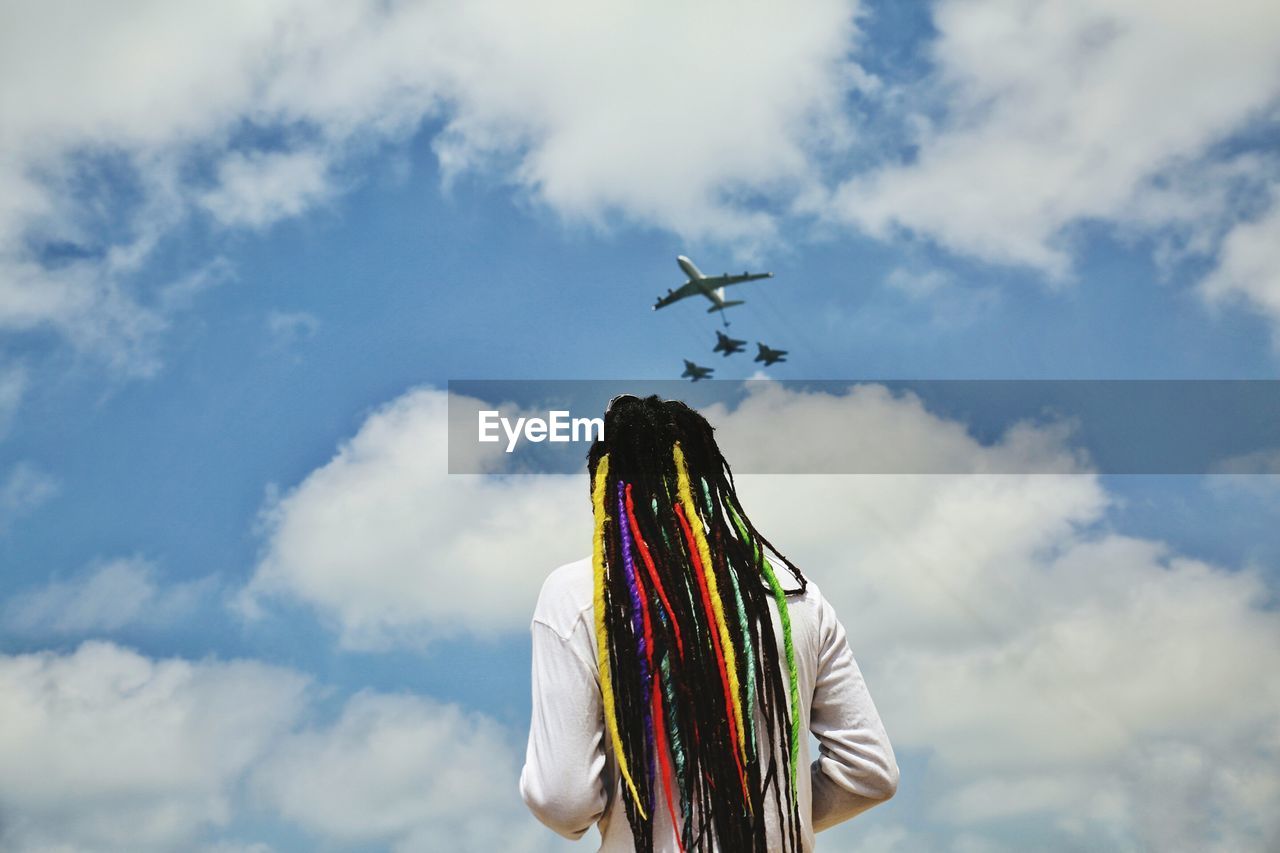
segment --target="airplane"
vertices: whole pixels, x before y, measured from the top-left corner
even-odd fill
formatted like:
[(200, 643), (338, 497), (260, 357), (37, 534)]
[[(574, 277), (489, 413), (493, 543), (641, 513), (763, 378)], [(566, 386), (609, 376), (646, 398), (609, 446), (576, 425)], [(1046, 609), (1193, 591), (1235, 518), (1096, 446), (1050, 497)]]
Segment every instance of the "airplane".
[(788, 351), (777, 349), (773, 349), (758, 341), (758, 353), (754, 360), (757, 362), (763, 362), (766, 367), (778, 362), (787, 360), (784, 357)]
[(726, 327), (730, 325), (722, 312), (728, 307), (744, 304), (744, 300), (725, 300), (724, 295), (724, 286), (773, 277), (771, 273), (755, 273), (745, 272), (740, 275), (707, 276), (700, 272), (688, 257), (681, 255), (677, 257), (678, 266), (690, 277), (679, 289), (668, 289), (666, 295), (659, 298), (652, 308), (657, 310), (687, 297), (701, 294), (713, 303), (708, 313), (719, 311)]
[(725, 357), (737, 352), (741, 352), (746, 341), (734, 339), (717, 330), (717, 342), (712, 352), (722, 352)]
[(701, 379), (708, 378), (715, 368), (697, 366), (694, 362), (684, 359), (685, 369), (680, 378), (689, 378), (695, 382)]

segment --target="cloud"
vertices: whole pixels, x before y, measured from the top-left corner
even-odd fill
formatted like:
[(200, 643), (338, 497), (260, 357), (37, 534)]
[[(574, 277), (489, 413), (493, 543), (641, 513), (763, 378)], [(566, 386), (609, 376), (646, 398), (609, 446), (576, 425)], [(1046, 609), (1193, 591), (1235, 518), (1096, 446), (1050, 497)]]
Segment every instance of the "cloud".
[(200, 197), (200, 203), (224, 226), (242, 225), (253, 228), (262, 228), (278, 220), (298, 215), (326, 197), (329, 192), (326, 157), (314, 151), (301, 150), (282, 153), (254, 153), (230, 152), (218, 166), (218, 186)]
[(274, 853), (274, 849), (268, 845), (260, 842), (246, 843), (231, 841), (220, 841), (201, 848), (201, 853)]
[(894, 337), (894, 328), (905, 334), (916, 334), (926, 328), (931, 333), (959, 333), (986, 319), (999, 302), (1001, 293), (995, 286), (988, 284), (975, 285), (958, 277), (943, 267), (909, 261), (891, 269), (883, 279), (883, 286), (872, 298), (878, 297), (884, 301), (875, 312), (855, 311), (833, 304), (826, 309), (828, 324), (852, 334), (860, 327), (879, 337)]
[(254, 789), (259, 800), (286, 819), (323, 838), (343, 844), (381, 843), (404, 853), (433, 848), (445, 837), (454, 850), (535, 850), (551, 836), (530, 817), (512, 780), (518, 779), (517, 757), (522, 753), (511, 734), (487, 718), (416, 696), (361, 693), (349, 699), (335, 723), (290, 734), (255, 772)]
[(193, 271), (183, 275), (161, 287), (156, 298), (162, 314), (167, 315), (192, 308), (197, 297), (205, 291), (235, 277), (235, 273), (231, 264), (226, 258), (218, 257)]
[(0, 439), (8, 432), (12, 424), (14, 417), (28, 386), (28, 376), (26, 368), (21, 364), (12, 364), (0, 369)]
[[(1093, 221), (1167, 226), (1189, 220), (1203, 226), (1235, 211), (1216, 208), (1214, 193), (1184, 194), (1158, 214), (1146, 200), (1154, 194), (1169, 200), (1169, 183), (1195, 183), (1190, 176), (1211, 174), (1222, 157), (1213, 146), (1250, 127), (1280, 95), (1280, 17), (1267, 2), (1240, 0), (1210, 9), (1192, 4), (1167, 5), (1137, 0), (1121, 2), (1048, 3), (947, 0), (935, 5), (932, 22), (938, 33), (926, 50), (934, 71), (904, 97), (914, 114), (904, 124), (918, 129), (904, 140), (910, 156), (848, 177), (832, 198), (835, 214), (881, 237), (904, 231), (924, 236), (960, 254), (1004, 264), (1027, 265), (1061, 278), (1069, 273), (1073, 252), (1071, 227)], [(1268, 171), (1266, 160), (1252, 162), (1251, 178), (1261, 180)]]
[(966, 424), (931, 413), (920, 396), (909, 390), (896, 392), (877, 382), (852, 383), (841, 394), (798, 392), (776, 382), (750, 382), (745, 399), (732, 409), (720, 403), (706, 408), (704, 413), (717, 427), (717, 438), (731, 450), (736, 469), (762, 473), (821, 471), (999, 473), (1026, 471), (1071, 473), (1089, 470), (1085, 453), (1071, 446), (1071, 421), (1019, 422), (1010, 426), (1000, 440), (985, 446), (971, 434)]
[(826, 847), (858, 853), (911, 853), (922, 850), (946, 850), (952, 853), (996, 853), (1018, 849), (993, 842), (989, 839), (962, 831), (951, 831), (942, 839), (934, 837), (919, 828), (909, 829), (901, 824), (889, 823), (872, 823), (868, 825), (859, 825), (862, 821), (852, 821), (824, 831), (819, 838), (819, 843)]
[(922, 300), (932, 298), (950, 286), (953, 282), (952, 276), (942, 270), (934, 268), (924, 269), (911, 269), (904, 267), (896, 267), (885, 277), (885, 284), (915, 299)]
[[(446, 393), (424, 387), (409, 392), (374, 412), (333, 458), (284, 495), (274, 497), (260, 512), (264, 554), (239, 600), (243, 613), (255, 616), (271, 600), (307, 604), (337, 627), (342, 644), (355, 648), (380, 648), (462, 634), (489, 636), (525, 627), (542, 581), (551, 568), (585, 555), (589, 548), (589, 506), (585, 475), (448, 476), (446, 418), (475, 408), (479, 401), (455, 397), (451, 406)], [(766, 383), (737, 412), (724, 418), (726, 433), (739, 435), (740, 457), (751, 470), (794, 470), (792, 452), (805, 453), (807, 430), (829, 445), (833, 430), (851, 430), (864, 438), (846, 464), (901, 466), (919, 463), (934, 471), (1077, 470), (1079, 461), (1061, 446), (1061, 430), (1015, 427), (999, 448), (982, 448), (960, 425), (939, 420), (912, 398), (894, 399), (883, 386), (868, 385), (841, 399), (820, 395), (799, 399)], [(792, 442), (779, 448), (774, 426), (785, 419)], [(822, 470), (810, 464), (799, 470)]]
[(8, 631), (31, 636), (81, 635), (116, 631), (129, 626), (153, 627), (170, 625), (193, 612), (214, 586), (214, 578), (169, 584), (158, 581), (154, 565), (141, 557), (126, 557), (97, 562), (69, 580), (51, 580), (45, 585), (17, 593), (3, 607), (3, 624)]
[(311, 338), (319, 331), (320, 319), (313, 314), (304, 311), (292, 312), (272, 310), (267, 313), (265, 323), (272, 347), (277, 350), (288, 351), (302, 341)]
[[(842, 99), (859, 78), (849, 57), (859, 4), (821, 0), (800, 5), (716, 3), (657, 11), (643, 5), (559, 3), (551, 14), (516, 11), (518, 7), (486, 3), (444, 24), (457, 45), (450, 50), (452, 117), (435, 146), (445, 170), (467, 169), (521, 145), (513, 176), (538, 199), (571, 218), (593, 220), (614, 211), (642, 224), (662, 226), (688, 239), (757, 240), (773, 235), (773, 217), (742, 201), (758, 192), (785, 199), (811, 190), (818, 176), (814, 155), (842, 146), (852, 132), (843, 114)], [(487, 57), (485, 64), (452, 61), (465, 50)]]
[(754, 243), (774, 237), (777, 219), (750, 200), (762, 194), (783, 200), (814, 189), (819, 154), (844, 147), (851, 132), (841, 108), (846, 92), (874, 83), (848, 59), (859, 6), (844, 0), (808, 0), (801, 11), (779, 3), (742, 7), (725, 2), (667, 9), (567, 0), (539, 9), (499, 0), (465, 4), (364, 2), (312, 4), (277, 0), (211, 11), (195, 2), (143, 4), (125, 12), (82, 3), (73, 14), (43, 4), (12, 10), (0, 42), (0, 96), (6, 104), (6, 131), (0, 138), (0, 329), (50, 328), (124, 372), (150, 376), (159, 369), (156, 343), (175, 307), (154, 304), (135, 279), (165, 237), (199, 210), (219, 227), (260, 229), (313, 208), (347, 187), (343, 166), (402, 141), (428, 122), (435, 122), (433, 147), (449, 180), (469, 171), (496, 178), (572, 221), (603, 224), (615, 217), (677, 231), (684, 236)]
[[(1273, 342), (1280, 351), (1280, 202), (1275, 201), (1259, 218), (1239, 224), (1230, 231), (1222, 242), (1216, 267), (1201, 283), (1200, 292), (1212, 304), (1241, 302), (1257, 310), (1273, 320)], [(1272, 187), (1273, 198), (1280, 198), (1280, 183)]]
[(69, 654), (40, 653), (0, 656), (0, 814), (0, 847), (23, 852), (50, 849), (160, 851), (187, 849), (200, 833), (226, 824), (233, 817), (234, 787), (248, 768), (295, 719), (303, 706), (306, 679), (290, 671), (248, 661), (217, 662), (150, 659), (106, 642), (87, 642)]
[(0, 535), (6, 532), (15, 520), (31, 512), (55, 496), (59, 490), (58, 482), (53, 476), (43, 471), (31, 462), (21, 461), (13, 466), (0, 484)]
[(518, 795), (519, 737), (487, 717), (419, 696), (363, 692), (345, 699), (329, 723), (309, 678), (293, 670), (253, 661), (152, 659), (110, 643), (93, 640), (65, 654), (46, 652), (0, 657), (0, 846), (15, 853), (200, 850), (204, 853), (272, 853), (269, 844), (243, 839), (244, 831), (268, 822), (310, 834), (322, 849), (343, 849), (355, 843), (383, 843), (402, 851), (429, 849), (444, 836), (456, 850), (549, 850), (549, 834), (531, 817)]
[(402, 643), (417, 645), (450, 635), (491, 636), (526, 625), (543, 579), (552, 568), (582, 556), (589, 543), (589, 498), (585, 476), (509, 476), (447, 475), (447, 394), (431, 389), (416, 389), (372, 412), (354, 437), (344, 443), (333, 459), (262, 509), (263, 556), (240, 598), (242, 610), (252, 616), (272, 600), (304, 603), (335, 624), (344, 645), (355, 648), (382, 648)]
[[(1270, 279), (1258, 266), (1247, 196), (1273, 181), (1279, 162), (1246, 134), (1267, 119), (1280, 89), (1280, 19), (1262, 0), (1235, 0), (1224, 7), (1168, 7), (1141, 0), (1068, 4), (947, 0), (932, 7), (933, 38), (911, 43), (907, 58), (880, 55), (859, 28), (865, 10), (854, 0), (809, 0), (802, 4), (703, 4), (658, 10), (642, 4), (563, 0), (539, 8), (497, 0), (463, 4), (354, 2), (314, 5), (274, 0), (211, 12), (194, 2), (143, 5), (128, 13), (84, 3), (71, 15), (40, 3), (14, 12), (0, 39), (0, 94), (7, 106), (0, 166), (0, 330), (51, 329), (125, 373), (152, 375), (160, 368), (157, 344), (179, 306), (155, 303), (139, 276), (169, 233), (197, 218), (214, 229), (259, 229), (306, 212), (357, 185), (367, 160), (427, 127), (446, 185), (471, 174), (502, 185), (569, 222), (607, 228), (617, 222), (664, 229), (686, 240), (720, 242), (747, 256), (818, 216), (891, 240), (905, 232), (988, 262), (1028, 265), (1061, 281), (1070, 275), (1078, 226), (1108, 222), (1120, 236), (1155, 240), (1159, 257), (1212, 256), (1225, 236), (1223, 270), (1206, 284), (1207, 293), (1232, 292), (1271, 312)], [(908, 64), (924, 56), (932, 70), (911, 83)], [(886, 68), (887, 81), (867, 71), (861, 61)]]
[[(929, 783), (904, 778), (904, 790), (927, 790), (917, 814), (931, 826), (966, 832), (966, 849), (1001, 849), (1012, 820), (1049, 846), (1264, 849), (1280, 831), (1265, 804), (1280, 785), (1280, 695), (1270, 674), (1280, 663), (1280, 618), (1260, 566), (1231, 569), (1181, 555), (1165, 543), (1122, 535), (1108, 528), (1114, 498), (1074, 453), (1060, 425), (1017, 424), (986, 445), (959, 424), (932, 413), (917, 398), (865, 382), (839, 397), (761, 383), (737, 408), (707, 410), (726, 455), (742, 470), (776, 464), (814, 471), (831, 445), (805, 436), (848, 434), (846, 453), (901, 465), (917, 459), (948, 475), (741, 475), (739, 489), (755, 523), (817, 582), (840, 612), (894, 742), (906, 755), (928, 755)], [(443, 457), (444, 394), (419, 388), (374, 413), (335, 458), (269, 508), (265, 555), (247, 594), (303, 603), (330, 618), (348, 646), (414, 645), (439, 634), (491, 635), (524, 631), (538, 584), (552, 566), (587, 552), (585, 480), (577, 477), (448, 477)], [(909, 843), (886, 830), (882, 846)], [(998, 472), (1022, 470), (1063, 472), (1030, 476)]]
[[(929, 757), (927, 790), (942, 792), (924, 808), (931, 821), (998, 840), (1004, 820), (1036, 821), (1038, 847), (1133, 846), (1161, 849), (1268, 849), (1280, 836), (1280, 827), (1261, 799), (1280, 789), (1280, 693), (1269, 673), (1280, 664), (1280, 617), (1261, 567), (1230, 569), (1178, 554), (1166, 544), (1108, 531), (1109, 495), (1093, 474), (1021, 476), (980, 474), (960, 476), (739, 477), (740, 492), (757, 525), (820, 584), (848, 625), (854, 647), (896, 747)], [(934, 445), (980, 472), (984, 456), (1008, 451), (969, 446), (950, 423), (937, 422), (932, 441), (906, 424), (876, 423), (843, 406), (772, 388), (766, 405), (713, 419), (730, 461), (758, 453), (804, 454), (824, 445), (802, 438), (817, 417), (848, 430), (852, 450), (896, 451), (886, 436), (905, 436), (921, 452)]]

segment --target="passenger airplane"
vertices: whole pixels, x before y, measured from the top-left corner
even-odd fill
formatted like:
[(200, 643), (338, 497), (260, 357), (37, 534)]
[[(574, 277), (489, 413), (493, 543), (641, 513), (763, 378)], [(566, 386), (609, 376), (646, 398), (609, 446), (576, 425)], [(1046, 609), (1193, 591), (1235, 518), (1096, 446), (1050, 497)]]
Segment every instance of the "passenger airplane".
[(741, 352), (746, 342), (745, 340), (740, 340), (731, 338), (722, 332), (717, 330), (717, 342), (712, 352), (722, 352), (726, 357), (734, 353)]
[(689, 378), (695, 382), (699, 380), (707, 378), (714, 372), (714, 368), (697, 366), (694, 362), (684, 359), (685, 369), (680, 378)]
[(758, 353), (754, 360), (757, 362), (763, 362), (766, 367), (778, 362), (787, 360), (784, 358), (788, 351), (777, 349), (773, 349), (762, 343), (758, 342)]
[(680, 267), (689, 277), (685, 284), (677, 289), (668, 289), (667, 294), (657, 300), (652, 309), (657, 310), (687, 297), (701, 294), (713, 303), (707, 313), (720, 312), (725, 325), (729, 325), (723, 314), (724, 308), (744, 304), (744, 300), (725, 300), (724, 295), (724, 286), (773, 277), (771, 273), (753, 273), (745, 272), (740, 275), (707, 276), (701, 273), (688, 257), (682, 255), (677, 257), (677, 262)]

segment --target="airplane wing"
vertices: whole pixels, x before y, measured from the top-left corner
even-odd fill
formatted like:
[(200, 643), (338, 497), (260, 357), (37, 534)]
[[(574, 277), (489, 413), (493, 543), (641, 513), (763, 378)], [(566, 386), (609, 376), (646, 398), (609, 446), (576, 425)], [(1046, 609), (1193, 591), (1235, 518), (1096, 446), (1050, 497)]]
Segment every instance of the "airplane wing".
[(698, 285), (691, 281), (681, 287), (671, 291), (659, 298), (654, 307), (655, 309), (664, 307), (687, 297), (700, 294), (702, 292)]
[(708, 276), (703, 279), (701, 283), (711, 287), (718, 287), (774, 277), (772, 273), (744, 273), (739, 275)]

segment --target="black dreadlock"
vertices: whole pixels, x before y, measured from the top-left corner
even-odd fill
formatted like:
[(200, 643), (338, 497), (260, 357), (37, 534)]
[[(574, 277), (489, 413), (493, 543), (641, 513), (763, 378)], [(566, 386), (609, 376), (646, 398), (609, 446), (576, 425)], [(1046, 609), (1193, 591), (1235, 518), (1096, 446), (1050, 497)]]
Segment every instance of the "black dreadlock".
[[(653, 850), (653, 818), (656, 808), (667, 808), (682, 850), (766, 851), (765, 815), (769, 791), (784, 835), (783, 850), (800, 850), (801, 834), (796, 788), (800, 725), (796, 671), (786, 599), (765, 551), (772, 554), (806, 587), (802, 572), (756, 530), (740, 504), (730, 467), (714, 441), (713, 426), (683, 402), (625, 395), (614, 400), (605, 414), (604, 435), (587, 453), (596, 523), (596, 625), (605, 720), (625, 788), (623, 801), (638, 853)], [(777, 604), (784, 634), (785, 674), (769, 606), (770, 598)]]

